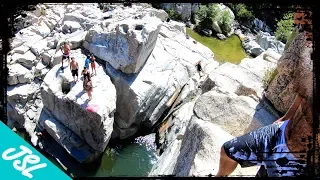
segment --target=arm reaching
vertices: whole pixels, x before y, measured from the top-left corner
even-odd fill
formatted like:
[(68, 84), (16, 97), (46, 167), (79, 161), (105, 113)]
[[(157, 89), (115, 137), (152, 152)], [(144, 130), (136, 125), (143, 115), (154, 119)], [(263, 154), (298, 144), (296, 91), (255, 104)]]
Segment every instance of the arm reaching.
[(290, 120), (294, 115), (301, 102), (303, 98), (300, 94), (297, 94), (293, 103), (284, 116), (275, 121), (273, 124), (279, 123), (286, 120)]

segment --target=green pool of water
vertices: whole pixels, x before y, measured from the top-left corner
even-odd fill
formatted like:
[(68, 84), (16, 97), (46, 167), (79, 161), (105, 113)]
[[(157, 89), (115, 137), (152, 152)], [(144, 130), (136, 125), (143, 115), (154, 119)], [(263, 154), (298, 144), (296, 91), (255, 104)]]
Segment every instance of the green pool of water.
[[(42, 154), (60, 169), (70, 176), (73, 177), (108, 177), (112, 176), (131, 177), (138, 177), (147, 176), (156, 160), (157, 160), (155, 140), (155, 134), (150, 134), (146, 136), (141, 136), (136, 138), (132, 141), (128, 143), (124, 144), (115, 145), (114, 147), (107, 147), (107, 148), (102, 157), (98, 168), (91, 171), (91, 170), (86, 169), (86, 173), (81, 169), (78, 164), (74, 164), (74, 167), (70, 168), (66, 170), (57, 162), (55, 158), (48, 154)], [(17, 131), (16, 133), (31, 145), (30, 138), (26, 132), (22, 131)]]
[(209, 37), (199, 34), (191, 29), (187, 28), (186, 33), (191, 37), (202, 44), (208, 47), (214, 54), (214, 58), (216, 61), (223, 62), (229, 62), (234, 64), (238, 64), (242, 61), (241, 60), (247, 57), (248, 57), (243, 48), (241, 44), (241, 41), (237, 35), (232, 35), (225, 40), (221, 40), (215, 37)]

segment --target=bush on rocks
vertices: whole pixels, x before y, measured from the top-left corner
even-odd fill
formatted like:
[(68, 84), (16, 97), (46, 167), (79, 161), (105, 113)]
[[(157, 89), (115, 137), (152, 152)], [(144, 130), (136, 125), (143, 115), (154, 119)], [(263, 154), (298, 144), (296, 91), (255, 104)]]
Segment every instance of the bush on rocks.
[(228, 34), (228, 32), (230, 32), (232, 28), (231, 25), (232, 22), (230, 14), (229, 15), (228, 11), (223, 11), (221, 20), (220, 25), (221, 23), (221, 29), (223, 33), (224, 34)]
[(291, 33), (294, 29), (293, 22), (294, 24), (293, 13), (288, 13), (283, 16), (283, 17), (277, 24), (277, 28), (275, 34), (277, 40), (282, 41), (284, 43), (286, 43), (287, 40), (291, 34)]
[(233, 18), (234, 18), (232, 12), (230, 14), (230, 11), (222, 8), (225, 7), (215, 3), (211, 3), (211, 4), (204, 5), (200, 5), (200, 7), (196, 14), (196, 15), (199, 20), (199, 25), (201, 29), (209, 29), (213, 30), (218, 33), (222, 33), (226, 36), (230, 31), (231, 33)]
[(200, 5), (200, 7), (197, 13), (196, 14), (200, 22), (199, 23), (200, 27), (203, 29), (211, 29), (212, 27), (213, 22), (215, 21), (218, 14), (218, 7), (215, 5)]
[(237, 18), (241, 21), (243, 22), (244, 21), (251, 21), (255, 18), (254, 14), (250, 9), (249, 11), (247, 5), (240, 3), (238, 4), (228, 3), (228, 5), (235, 14), (236, 18)]
[(169, 18), (174, 20), (181, 21), (182, 19), (181, 15), (175, 10), (173, 9), (171, 9), (167, 11)]

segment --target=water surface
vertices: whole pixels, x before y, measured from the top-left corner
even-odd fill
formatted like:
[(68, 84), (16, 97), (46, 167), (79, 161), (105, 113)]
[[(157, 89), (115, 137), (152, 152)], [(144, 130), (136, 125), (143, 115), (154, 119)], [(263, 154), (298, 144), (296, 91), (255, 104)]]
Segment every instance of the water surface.
[(234, 64), (238, 64), (240, 63), (242, 59), (247, 58), (248, 56), (245, 52), (242, 46), (241, 41), (237, 35), (232, 35), (224, 40), (221, 40), (213, 36), (212, 37), (208, 37), (204, 35), (202, 35), (194, 31), (189, 28), (187, 28), (186, 33), (191, 37), (202, 44), (208, 47), (214, 54), (214, 59), (219, 62), (229, 62)]
[[(61, 166), (61, 164), (53, 157), (47, 153), (41, 151), (40, 149), (36, 148), (39, 151), (49, 160), (59, 168), (67, 174), (72, 177), (108, 177), (112, 176), (133, 177), (138, 177), (147, 176), (156, 160), (157, 160), (155, 140), (155, 133), (144, 136), (140, 136), (129, 142), (113, 145), (113, 147), (107, 147), (102, 157), (99, 162), (99, 166), (97, 169), (89, 170), (85, 167), (82, 167), (74, 161), (68, 161), (74, 163), (73, 167), (66, 168)], [(16, 133), (30, 144), (32, 145), (30, 141), (30, 137), (28, 135), (25, 131), (17, 131)], [(55, 145), (56, 147), (59, 145)]]

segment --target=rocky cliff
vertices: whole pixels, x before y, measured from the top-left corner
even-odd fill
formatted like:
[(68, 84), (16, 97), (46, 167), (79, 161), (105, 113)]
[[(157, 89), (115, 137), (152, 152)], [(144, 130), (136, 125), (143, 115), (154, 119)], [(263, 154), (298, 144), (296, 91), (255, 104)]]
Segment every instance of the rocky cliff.
[[(164, 11), (140, 6), (124, 7), (120, 5), (112, 6), (111, 11), (104, 12), (99, 9), (97, 4), (66, 4), (54, 5), (45, 4), (37, 6), (35, 12), (28, 12), (25, 27), (19, 31), (13, 39), (11, 44), (12, 50), (8, 55), (9, 72), (8, 81), (8, 99), (9, 125), (24, 127), (33, 139), (36, 146), (35, 130), (44, 129), (70, 154), (80, 162), (86, 162), (94, 160), (106, 147), (110, 138), (126, 138), (137, 132), (142, 124), (150, 128), (155, 124), (167, 107), (167, 102), (175, 92), (181, 88), (196, 71), (195, 65), (198, 60), (202, 59), (204, 63), (214, 67), (219, 64), (213, 61), (213, 54), (208, 48), (185, 38), (185, 25), (175, 22), (164, 22), (167, 16)], [(93, 53), (101, 64), (97, 66), (97, 75), (93, 77), (94, 88), (92, 101), (88, 102), (86, 93), (82, 89), (82, 79), (78, 82), (72, 84), (72, 77), (68, 67), (61, 71), (60, 67), (62, 52), (58, 49), (65, 41), (69, 42), (72, 50), (71, 54), (79, 64), (81, 74), (85, 58), (88, 53)], [(98, 107), (96, 112), (90, 112), (86, 109), (91, 106)], [(65, 60), (64, 65), (69, 64)]]
[[(299, 33), (289, 47), (281, 57), (279, 60), (278, 69), (278, 74), (270, 84), (266, 92), (266, 96), (273, 104), (278, 110), (284, 113), (286, 112), (292, 103), (295, 97), (295, 91), (299, 92), (303, 95), (307, 97), (312, 101), (310, 97), (312, 97), (313, 77), (313, 73), (311, 55), (312, 48), (306, 47), (305, 33)], [(304, 84), (308, 84), (308, 86), (304, 85), (302, 87), (302, 81), (308, 81)]]
[[(8, 126), (25, 128), (32, 138), (33, 144), (42, 147), (40, 141), (35, 134), (36, 131), (45, 129), (62, 148), (79, 162), (93, 162), (105, 149), (111, 138), (125, 139), (133, 135), (142, 128), (150, 130), (160, 124), (159, 135), (159, 143), (163, 153), (149, 175), (175, 174), (181, 176), (204, 176), (215, 173), (218, 163), (220, 144), (234, 137), (271, 123), (278, 118), (263, 100), (263, 86), (262, 81), (267, 67), (276, 67), (278, 58), (282, 55), (271, 45), (265, 45), (266, 52), (259, 46), (256, 58), (245, 58), (238, 66), (230, 63), (219, 64), (210, 49), (190, 38), (186, 38), (185, 24), (173, 21), (166, 22), (167, 13), (161, 10), (134, 4), (131, 8), (120, 5), (110, 5), (108, 11), (100, 11), (98, 4), (42, 4), (33, 12), (28, 12), (25, 27), (17, 33), (11, 44), (12, 50), (8, 55), (9, 73), (8, 78)], [(87, 101), (88, 97), (82, 88), (82, 78), (75, 84), (68, 67), (61, 71), (62, 52), (58, 49), (66, 40), (71, 44), (71, 54), (79, 64), (81, 73), (87, 54), (92, 53), (97, 57), (97, 75), (93, 76), (93, 100)], [(257, 168), (237, 169), (234, 175), (256, 175)], [(206, 75), (200, 76), (196, 68), (196, 63), (201, 60)], [(97, 111), (87, 111), (93, 105)], [(264, 57), (265, 55), (274, 57), (270, 59)], [(64, 66), (68, 64), (65, 59)]]

